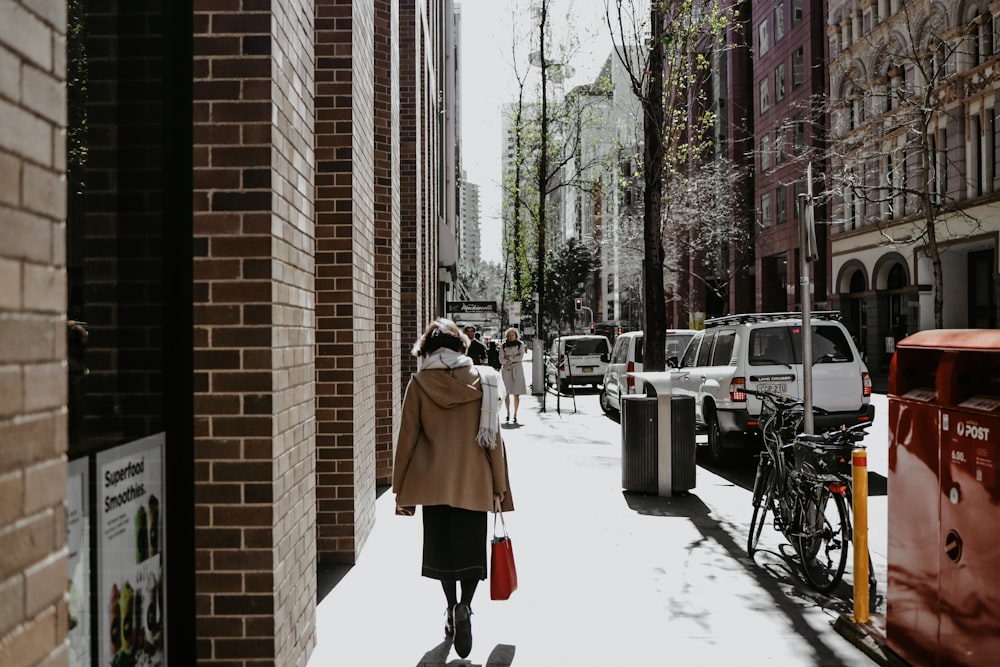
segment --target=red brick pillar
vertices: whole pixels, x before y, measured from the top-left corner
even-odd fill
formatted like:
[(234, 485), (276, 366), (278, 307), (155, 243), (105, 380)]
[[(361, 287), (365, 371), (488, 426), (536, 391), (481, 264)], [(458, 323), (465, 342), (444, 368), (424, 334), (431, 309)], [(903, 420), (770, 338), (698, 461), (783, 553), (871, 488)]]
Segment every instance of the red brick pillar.
[(375, 208), (375, 392), (376, 403), (375, 410), (376, 483), (382, 485), (391, 483), (393, 447), (399, 426), (399, 409), (401, 404), (400, 363), (401, 338), (400, 331), (400, 183), (399, 62), (399, 0), (375, 0), (375, 86), (374, 90)]
[(375, 213), (375, 13), (373, 3), (348, 0), (316, 0), (316, 183), (317, 469), (317, 545), (321, 562), (354, 562), (373, 526), (375, 501), (376, 345), (376, 289), (375, 247), (378, 224)]
[(195, 502), (197, 651), (199, 664), (304, 666), (315, 643), (316, 569), (315, 534), (315, 314), (314, 296), (313, 4), (300, 0), (277, 3), (195, 0), (194, 113)]

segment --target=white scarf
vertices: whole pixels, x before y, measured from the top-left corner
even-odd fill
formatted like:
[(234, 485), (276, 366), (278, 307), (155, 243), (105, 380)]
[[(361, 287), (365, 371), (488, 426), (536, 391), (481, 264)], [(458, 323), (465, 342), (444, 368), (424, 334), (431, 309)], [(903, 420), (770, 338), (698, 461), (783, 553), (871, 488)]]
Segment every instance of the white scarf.
[(485, 449), (494, 449), (496, 445), (496, 438), (499, 428), (499, 412), (504, 392), (501, 377), (495, 370), (487, 366), (474, 366), (472, 359), (447, 348), (440, 348), (423, 359), (420, 369), (441, 369), (450, 370), (462, 367), (472, 367), (479, 375), (481, 388), (483, 393), (477, 443)]

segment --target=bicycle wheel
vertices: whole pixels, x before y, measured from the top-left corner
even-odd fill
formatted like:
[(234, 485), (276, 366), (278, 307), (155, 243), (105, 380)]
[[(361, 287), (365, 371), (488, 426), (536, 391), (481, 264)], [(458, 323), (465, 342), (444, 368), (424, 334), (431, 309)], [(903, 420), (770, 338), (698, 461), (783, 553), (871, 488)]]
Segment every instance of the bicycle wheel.
[(820, 593), (825, 594), (833, 590), (841, 580), (846, 566), (850, 536), (850, 527), (844, 495), (830, 491), (824, 484), (818, 484), (804, 491), (800, 516), (801, 522), (797, 536), (797, 548), (806, 580)]
[(759, 463), (755, 479), (753, 493), (753, 511), (749, 529), (747, 545), (747, 556), (753, 559), (762, 529), (766, 521), (766, 517), (772, 503), (775, 472), (774, 466), (762, 457)]

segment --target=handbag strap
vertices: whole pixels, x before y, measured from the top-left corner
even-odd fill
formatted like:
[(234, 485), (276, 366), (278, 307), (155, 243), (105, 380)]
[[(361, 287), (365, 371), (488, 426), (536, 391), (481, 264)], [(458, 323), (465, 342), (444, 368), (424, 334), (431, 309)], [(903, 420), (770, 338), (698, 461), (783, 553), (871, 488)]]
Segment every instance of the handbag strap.
[(508, 536), (503, 516), (503, 512), (497, 506), (497, 510), (494, 514), (493, 537), (496, 538), (497, 534), (497, 518), (499, 518), (503, 532), (503, 537), (507, 538)]

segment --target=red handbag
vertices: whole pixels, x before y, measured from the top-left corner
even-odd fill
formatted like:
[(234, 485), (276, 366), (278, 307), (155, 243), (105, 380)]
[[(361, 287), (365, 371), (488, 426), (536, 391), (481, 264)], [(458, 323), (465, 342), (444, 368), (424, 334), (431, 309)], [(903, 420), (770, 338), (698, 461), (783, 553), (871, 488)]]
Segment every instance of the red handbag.
[[(498, 511), (494, 516), (494, 528), (491, 546), (490, 583), (491, 600), (507, 600), (517, 588), (517, 575), (511, 541), (507, 533), (502, 512)], [(496, 522), (498, 515), (504, 535), (496, 536)]]

